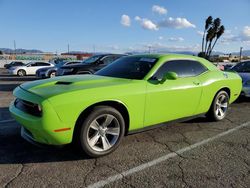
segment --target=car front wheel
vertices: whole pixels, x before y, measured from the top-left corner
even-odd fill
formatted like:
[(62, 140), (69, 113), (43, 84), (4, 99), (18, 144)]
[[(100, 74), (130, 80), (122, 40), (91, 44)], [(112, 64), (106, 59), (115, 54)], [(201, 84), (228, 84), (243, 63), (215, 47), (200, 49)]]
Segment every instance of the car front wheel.
[(17, 75), (21, 77), (26, 75), (26, 71), (21, 69), (22, 70), (18, 70)]
[(219, 121), (225, 118), (228, 110), (229, 102), (229, 98), (228, 93), (224, 91), (219, 91), (221, 92), (218, 92), (214, 99), (209, 111), (207, 115), (213, 121)]
[(124, 135), (125, 129), (125, 123), (123, 118), (119, 111), (111, 107), (107, 106), (96, 106), (93, 110), (83, 123), (80, 132), (80, 143), (81, 147), (85, 153), (92, 157), (99, 157), (108, 154), (112, 152), (117, 148), (121, 141)]
[(56, 72), (54, 71), (52, 71), (49, 75), (50, 78), (52, 78), (56, 76)]

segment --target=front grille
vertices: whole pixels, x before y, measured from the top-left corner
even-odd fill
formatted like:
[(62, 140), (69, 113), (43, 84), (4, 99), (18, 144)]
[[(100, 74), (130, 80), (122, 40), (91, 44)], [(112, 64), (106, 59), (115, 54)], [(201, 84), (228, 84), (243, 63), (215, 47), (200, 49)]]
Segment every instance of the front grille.
[(35, 104), (31, 102), (17, 98), (14, 103), (15, 107), (21, 110), (22, 111), (32, 115), (40, 117), (42, 116), (42, 113), (41, 108), (40, 110), (38, 104)]

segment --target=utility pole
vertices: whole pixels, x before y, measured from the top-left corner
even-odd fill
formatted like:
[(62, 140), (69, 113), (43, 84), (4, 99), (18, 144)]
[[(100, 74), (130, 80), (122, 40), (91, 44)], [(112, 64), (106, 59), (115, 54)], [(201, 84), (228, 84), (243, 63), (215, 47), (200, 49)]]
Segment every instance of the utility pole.
[(93, 53), (94, 55), (96, 50), (95, 49), (95, 45), (93, 45)]
[(14, 53), (16, 56), (16, 41), (14, 39)]
[(239, 62), (241, 62), (242, 52), (243, 47), (240, 47), (240, 55)]
[(68, 55), (69, 53), (69, 43), (67, 47), (68, 49)]

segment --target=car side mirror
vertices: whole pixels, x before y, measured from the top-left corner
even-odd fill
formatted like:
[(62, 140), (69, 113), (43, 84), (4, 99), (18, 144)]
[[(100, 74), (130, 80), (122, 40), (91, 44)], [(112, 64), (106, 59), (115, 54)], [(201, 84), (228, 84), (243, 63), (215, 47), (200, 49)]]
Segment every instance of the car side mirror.
[(178, 79), (178, 77), (177, 73), (173, 72), (167, 72), (167, 74), (166, 72), (160, 82), (161, 83), (163, 83), (167, 80), (174, 80)]

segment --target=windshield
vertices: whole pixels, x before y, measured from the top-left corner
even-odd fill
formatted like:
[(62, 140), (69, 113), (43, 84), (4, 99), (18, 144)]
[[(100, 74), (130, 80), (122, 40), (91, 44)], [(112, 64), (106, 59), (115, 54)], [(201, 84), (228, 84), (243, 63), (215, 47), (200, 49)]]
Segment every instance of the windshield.
[(250, 61), (248, 61), (239, 63), (238, 64), (231, 68), (231, 70), (233, 70), (237, 72), (243, 72), (241, 73), (246, 72), (250, 72)]
[(90, 64), (95, 62), (102, 57), (104, 56), (102, 55), (94, 55), (96, 56), (91, 56), (91, 57), (83, 61), (82, 63), (86, 64)]
[(54, 66), (58, 67), (62, 67), (65, 63), (65, 61), (60, 61)]
[(97, 75), (112, 77), (122, 78), (131, 79), (143, 79), (151, 69), (153, 67), (157, 60), (156, 58), (140, 57), (124, 57), (115, 61), (108, 66), (95, 73)]

